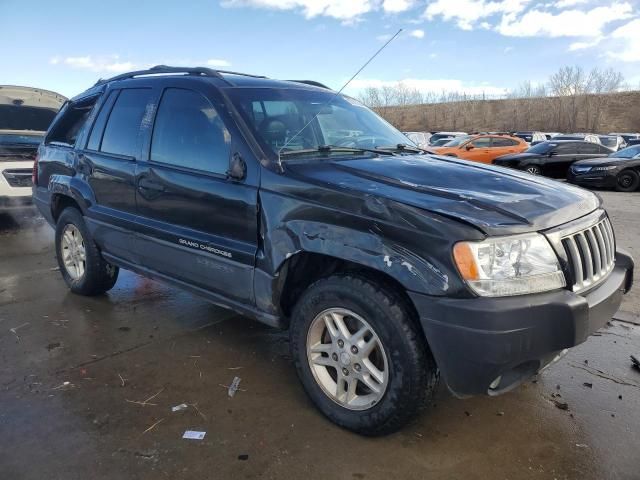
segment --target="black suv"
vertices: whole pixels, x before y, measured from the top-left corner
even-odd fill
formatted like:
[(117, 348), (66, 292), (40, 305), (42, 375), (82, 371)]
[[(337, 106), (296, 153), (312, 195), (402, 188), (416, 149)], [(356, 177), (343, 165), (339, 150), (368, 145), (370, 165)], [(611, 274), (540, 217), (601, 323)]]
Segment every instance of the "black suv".
[(398, 429), (430, 401), (441, 375), (455, 395), (498, 394), (513, 388), (608, 321), (631, 286), (633, 263), (629, 255), (617, 250), (611, 225), (598, 197), (585, 190), (519, 172), (413, 151), (402, 134), (358, 102), (310, 82), (283, 81), (201, 68), (158, 67), (105, 80), (65, 104), (46, 135), (34, 171), (34, 200), (55, 231), (56, 252), (62, 276), (74, 293), (97, 295), (114, 287), (120, 267), (170, 283), (273, 326), (289, 329), (292, 356), (304, 388), (321, 411), (337, 424), (364, 434), (383, 434)]

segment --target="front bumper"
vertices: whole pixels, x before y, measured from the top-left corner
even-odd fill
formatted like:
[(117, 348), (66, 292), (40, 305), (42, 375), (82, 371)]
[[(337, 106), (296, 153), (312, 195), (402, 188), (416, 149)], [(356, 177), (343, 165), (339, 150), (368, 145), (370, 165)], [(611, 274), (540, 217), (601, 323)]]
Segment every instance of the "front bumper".
[(570, 169), (567, 176), (567, 181), (570, 183), (582, 186), (598, 188), (615, 188), (617, 181), (617, 171), (612, 172), (589, 172), (581, 174), (577, 174)]
[(633, 281), (633, 259), (625, 252), (617, 251), (615, 267), (606, 280), (593, 289), (579, 295), (567, 290), (513, 297), (493, 298), (483, 297), (463, 299), (431, 297), (414, 293), (410, 295), (419, 313), (425, 335), (443, 377), (452, 392), (458, 396), (485, 394), (495, 395), (510, 390), (529, 378), (552, 360), (562, 351), (584, 342), (588, 336), (606, 324), (619, 307), (624, 293), (630, 289)]

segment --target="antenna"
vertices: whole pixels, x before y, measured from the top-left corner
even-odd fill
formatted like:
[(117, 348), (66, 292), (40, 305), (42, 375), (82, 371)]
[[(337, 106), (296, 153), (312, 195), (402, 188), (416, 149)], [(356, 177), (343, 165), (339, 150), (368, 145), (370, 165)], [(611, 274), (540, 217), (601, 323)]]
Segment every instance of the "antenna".
[(285, 148), (311, 124), (320, 114), (323, 109), (332, 103), (351, 82), (361, 72), (404, 30), (401, 28), (383, 45), (379, 48), (355, 74), (320, 108), (314, 117), (310, 120), (294, 135), (282, 146), (278, 152), (278, 161), (280, 164), (280, 156), (283, 149)]

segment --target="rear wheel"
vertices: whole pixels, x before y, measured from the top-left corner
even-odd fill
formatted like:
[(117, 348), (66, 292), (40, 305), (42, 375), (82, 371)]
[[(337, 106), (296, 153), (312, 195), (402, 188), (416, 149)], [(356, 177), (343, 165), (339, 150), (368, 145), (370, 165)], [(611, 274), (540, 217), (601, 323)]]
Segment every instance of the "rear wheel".
[(88, 296), (101, 294), (109, 290), (115, 285), (119, 272), (118, 268), (106, 262), (92, 238), (80, 211), (72, 207), (68, 207), (61, 214), (57, 222), (55, 236), (56, 251), (58, 264), (64, 280), (73, 292)]
[(637, 190), (640, 185), (640, 177), (636, 171), (632, 170), (624, 170), (617, 175), (616, 184), (616, 190), (622, 192), (631, 192)]
[(539, 166), (535, 165), (530, 165), (525, 168), (525, 171), (533, 175), (541, 175), (542, 173), (541, 169)]
[(438, 371), (424, 338), (405, 300), (393, 290), (360, 275), (336, 275), (317, 282), (307, 289), (294, 308), (290, 332), (292, 353), (299, 376), (308, 395), (324, 415), (338, 425), (362, 434), (371, 435), (387, 434), (397, 430), (414, 418), (433, 396), (438, 380)]

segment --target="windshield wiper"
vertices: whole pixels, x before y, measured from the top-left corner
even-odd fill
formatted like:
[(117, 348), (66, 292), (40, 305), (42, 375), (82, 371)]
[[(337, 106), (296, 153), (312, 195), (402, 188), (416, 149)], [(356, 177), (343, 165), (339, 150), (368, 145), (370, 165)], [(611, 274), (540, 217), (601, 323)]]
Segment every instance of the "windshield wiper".
[(431, 153), (430, 151), (416, 147), (405, 144), (400, 143), (392, 146), (376, 146), (376, 150), (380, 150), (398, 152), (425, 153)]
[(378, 148), (372, 149), (366, 148), (323, 145), (316, 148), (295, 150), (282, 151), (280, 154), (281, 157), (320, 153), (324, 154), (337, 153), (374, 153), (382, 155), (394, 155), (393, 152), (386, 149)]

